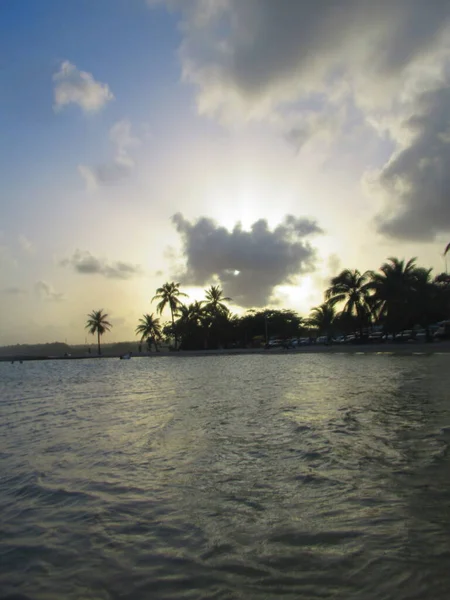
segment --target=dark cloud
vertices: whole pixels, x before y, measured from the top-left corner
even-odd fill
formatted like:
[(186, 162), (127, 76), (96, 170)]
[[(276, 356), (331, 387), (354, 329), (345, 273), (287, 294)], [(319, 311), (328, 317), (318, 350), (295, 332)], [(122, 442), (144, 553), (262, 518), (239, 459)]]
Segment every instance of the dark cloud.
[(426, 241), (434, 239), (437, 234), (450, 231), (450, 86), (423, 93), (414, 105), (413, 113), (402, 123), (409, 140), (398, 153), (394, 155), (381, 171), (378, 181), (386, 200), (386, 214), (379, 215), (377, 219), (379, 232), (395, 238)]
[(129, 279), (136, 275), (140, 275), (142, 271), (140, 266), (121, 261), (110, 263), (102, 259), (97, 258), (87, 251), (76, 250), (72, 257), (62, 260), (60, 264), (63, 266), (71, 266), (77, 273), (91, 275), (95, 274), (114, 279)]
[(247, 232), (238, 224), (230, 231), (216, 223), (211, 219), (203, 217), (192, 223), (178, 213), (172, 217), (172, 221), (181, 237), (187, 266), (179, 278), (183, 283), (196, 286), (207, 285), (214, 277), (218, 278), (227, 295), (231, 296), (236, 303), (242, 306), (263, 306), (268, 303), (275, 286), (289, 283), (293, 275), (314, 271), (315, 252), (305, 237), (323, 232), (316, 222), (305, 218), (297, 218), (291, 215), (286, 216), (283, 223), (271, 230), (264, 219), (257, 220)]
[[(362, 121), (373, 125), (397, 147), (382, 171), (378, 182), (386, 196), (386, 213), (378, 218), (378, 229), (385, 235), (401, 239), (432, 240), (438, 233), (450, 231), (450, 203), (446, 196), (449, 186), (449, 122), (450, 118), (448, 80), (450, 57), (450, 0), (393, 0), (381, 2), (370, 0), (336, 0), (332, 2), (313, 0), (225, 0), (214, 2), (205, 0), (165, 0), (170, 9), (179, 10), (183, 23), (180, 53), (184, 80), (196, 85), (198, 111), (228, 122), (238, 118), (263, 119), (276, 127), (297, 150), (320, 132), (334, 137), (345, 128), (352, 128), (352, 113)], [(398, 135), (401, 119), (410, 138), (407, 142)]]
[(212, 114), (227, 112), (231, 105), (245, 104), (248, 111), (254, 115), (267, 108), (278, 106), (287, 101), (299, 101), (305, 93), (323, 91), (332, 83), (339, 84), (360, 77), (367, 85), (396, 77), (406, 68), (441, 43), (442, 35), (450, 21), (449, 0), (412, 0), (393, 0), (381, 3), (370, 0), (339, 0), (335, 2), (319, 2), (315, 0), (229, 0), (218, 2), (167, 0), (167, 4), (180, 10), (184, 21), (181, 54), (184, 78), (194, 83), (199, 88), (199, 109)]

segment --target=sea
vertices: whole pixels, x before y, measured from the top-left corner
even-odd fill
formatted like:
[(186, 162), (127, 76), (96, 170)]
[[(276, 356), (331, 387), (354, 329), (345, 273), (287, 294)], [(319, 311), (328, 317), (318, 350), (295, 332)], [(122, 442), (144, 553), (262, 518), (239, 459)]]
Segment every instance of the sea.
[(5, 600), (174, 600), (231, 599), (449, 600), (450, 594), (450, 355), (347, 354), (267, 354), (234, 356), (172, 356), (153, 358), (36, 361), (0, 364), (0, 599)]

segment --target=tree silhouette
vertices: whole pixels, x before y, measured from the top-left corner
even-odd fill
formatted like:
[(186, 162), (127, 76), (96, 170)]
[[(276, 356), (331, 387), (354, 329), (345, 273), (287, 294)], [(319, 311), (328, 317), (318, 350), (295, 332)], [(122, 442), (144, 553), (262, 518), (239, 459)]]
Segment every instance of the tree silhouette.
[(182, 297), (187, 297), (187, 294), (181, 292), (179, 288), (180, 284), (175, 282), (168, 282), (156, 290), (156, 295), (152, 298), (152, 302), (159, 299), (157, 306), (157, 311), (160, 315), (165, 307), (169, 306), (171, 314), (172, 325), (175, 338), (175, 350), (178, 346), (177, 332), (175, 326), (175, 316), (179, 308), (182, 304), (179, 298)]
[(152, 314), (144, 314), (143, 318), (139, 319), (139, 323), (135, 330), (136, 334), (140, 336), (141, 342), (145, 339), (149, 347), (151, 346), (150, 340), (153, 340), (155, 346), (155, 350), (158, 351), (157, 340), (161, 339), (161, 330), (160, 319), (154, 317), (152, 312)]
[(225, 303), (231, 301), (232, 299), (228, 297), (223, 297), (223, 292), (219, 286), (211, 285), (209, 289), (205, 290), (206, 303), (205, 304), (205, 310), (211, 314), (211, 316), (215, 317), (221, 315), (228, 314), (229, 310)]
[(369, 323), (371, 314), (371, 282), (373, 275), (372, 271), (367, 271), (362, 274), (357, 270), (344, 269), (340, 274), (331, 279), (331, 284), (325, 293), (325, 298), (333, 305), (345, 302), (342, 312), (349, 316), (355, 316), (358, 323), (361, 339), (363, 338), (363, 334), (364, 326)]
[(313, 308), (307, 321), (308, 325), (317, 328), (321, 334), (326, 335), (329, 341), (331, 340), (336, 317), (336, 312), (334, 306), (331, 304), (326, 302), (318, 306)]
[(88, 329), (89, 333), (93, 335), (97, 332), (98, 355), (101, 356), (101, 344), (100, 340), (102, 335), (107, 331), (111, 331), (110, 330), (112, 326), (107, 320), (109, 315), (104, 313), (102, 309), (97, 311), (93, 311), (88, 315), (88, 319), (85, 328)]
[(414, 284), (416, 280), (416, 259), (412, 258), (406, 262), (395, 257), (391, 257), (381, 266), (379, 272), (373, 273), (369, 288), (373, 291), (373, 304), (378, 320), (383, 323), (387, 331), (391, 332), (394, 336), (401, 331), (411, 318), (412, 297), (414, 290)]

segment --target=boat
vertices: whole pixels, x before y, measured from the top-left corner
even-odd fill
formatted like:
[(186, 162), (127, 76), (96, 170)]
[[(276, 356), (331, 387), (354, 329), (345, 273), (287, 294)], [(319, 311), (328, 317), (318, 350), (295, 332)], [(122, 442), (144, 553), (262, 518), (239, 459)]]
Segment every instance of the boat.
[(120, 356), (120, 359), (123, 360), (127, 360), (131, 358), (132, 352), (127, 352), (129, 353), (126, 353)]

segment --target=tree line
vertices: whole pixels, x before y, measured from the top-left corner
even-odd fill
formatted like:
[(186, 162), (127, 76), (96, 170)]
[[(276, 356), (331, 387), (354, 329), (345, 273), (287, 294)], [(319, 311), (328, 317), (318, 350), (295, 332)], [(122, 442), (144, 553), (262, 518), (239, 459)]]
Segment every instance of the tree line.
[[(415, 257), (407, 261), (390, 257), (377, 271), (364, 271), (345, 269), (330, 280), (329, 287), (325, 290), (323, 303), (312, 309), (309, 316), (303, 317), (294, 311), (285, 309), (251, 309), (241, 316), (232, 313), (227, 304), (233, 300), (225, 296), (220, 286), (212, 285), (205, 291), (205, 300), (188, 303), (182, 300), (189, 297), (180, 290), (180, 283), (168, 282), (158, 288), (152, 302), (157, 301), (156, 313), (145, 313), (139, 321), (135, 331), (142, 344), (159, 351), (159, 345), (165, 340), (173, 350), (189, 350), (260, 346), (273, 337), (284, 340), (305, 336), (313, 339), (321, 334), (329, 339), (337, 335), (353, 335), (356, 341), (364, 342), (375, 327), (394, 338), (401, 332), (407, 329), (421, 328), (425, 331), (427, 340), (431, 340), (431, 325), (450, 317), (450, 276), (445, 273), (433, 276), (433, 269), (418, 266)], [(97, 336), (98, 354), (101, 354), (101, 336), (112, 327), (104, 310), (97, 310), (88, 315), (86, 327), (90, 333)], [(160, 316), (167, 307), (170, 312), (171, 320), (162, 324)]]

